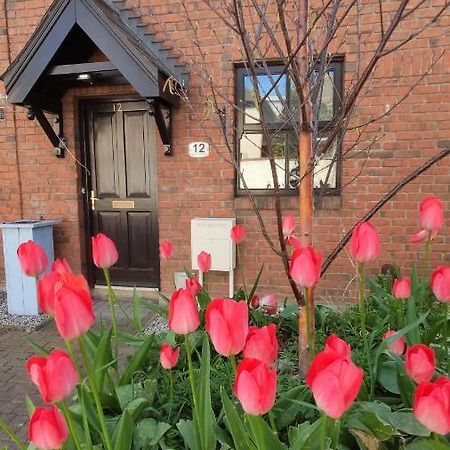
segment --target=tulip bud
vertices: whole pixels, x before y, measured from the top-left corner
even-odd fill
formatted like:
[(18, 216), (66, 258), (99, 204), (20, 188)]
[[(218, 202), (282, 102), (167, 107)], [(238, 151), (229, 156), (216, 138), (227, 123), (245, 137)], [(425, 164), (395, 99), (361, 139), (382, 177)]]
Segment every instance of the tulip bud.
[(199, 294), (202, 289), (202, 286), (198, 280), (194, 277), (191, 277), (186, 279), (185, 284), (185, 289), (191, 292), (191, 294), (195, 297)]
[(198, 255), (197, 259), (197, 263), (200, 271), (204, 273), (209, 272), (211, 269), (212, 262), (211, 259), (211, 255), (203, 251)]
[(33, 445), (42, 450), (49, 450), (60, 449), (64, 441), (66, 441), (68, 437), (68, 430), (66, 422), (62, 414), (56, 407), (52, 405), (49, 408), (37, 407), (34, 411), (30, 419), (28, 431), (28, 435), (29, 439)]
[(431, 196), (423, 200), (420, 205), (420, 213), (419, 218), (420, 226), (424, 229), (431, 232), (437, 232), (442, 228), (444, 224), (444, 220), (443, 205), (441, 200), (435, 197)]
[(275, 401), (277, 384), (277, 377), (276, 370), (271, 368), (264, 362), (254, 359), (243, 359), (238, 366), (233, 391), (235, 395), (241, 403), (244, 410), (247, 414), (254, 415), (259, 415), (266, 414), (273, 406)]
[(171, 331), (175, 333), (184, 335), (192, 333), (199, 327), (200, 323), (197, 304), (195, 301), (191, 292), (181, 288), (178, 291), (174, 292), (170, 300), (169, 305), (168, 325)]
[(168, 240), (162, 240), (160, 244), (160, 253), (162, 260), (166, 260), (172, 257), (173, 255), (173, 247), (172, 243)]
[(28, 359), (26, 367), (31, 380), (38, 388), (44, 402), (49, 403), (61, 401), (69, 395), (75, 387), (79, 380), (78, 374), (69, 355), (65, 352), (59, 349), (54, 349), (47, 357), (35, 356)]
[(277, 313), (278, 307), (278, 301), (276, 296), (273, 292), (272, 294), (268, 294), (262, 297), (259, 301), (259, 306), (263, 308), (268, 315), (273, 315)]
[(314, 287), (318, 282), (320, 278), (322, 258), (322, 253), (320, 252), (316, 253), (313, 247), (309, 247), (305, 248), (297, 248), (293, 253), (290, 264), (290, 274), (293, 279), (299, 286), (309, 288)]
[(435, 383), (429, 382), (422, 382), (417, 388), (414, 395), (413, 410), (414, 414), (418, 421), (432, 432), (444, 435), (450, 434), (450, 379), (446, 377), (442, 376), (437, 379)]
[(331, 353), (339, 356), (344, 359), (351, 360), (351, 348), (349, 344), (342, 339), (337, 336), (333, 334), (328, 336), (325, 342), (325, 346), (323, 351), (327, 353)]
[(401, 279), (395, 279), (393, 285), (392, 290), (392, 294), (395, 298), (400, 299), (408, 299), (411, 295), (411, 281), (410, 277), (405, 277)]
[(243, 243), (242, 242), (244, 241), (246, 233), (245, 228), (241, 225), (235, 225), (231, 230), (230, 234), (231, 240), (237, 244)]
[(97, 235), (92, 237), (92, 253), (94, 264), (99, 268), (103, 269), (108, 268), (112, 266), (117, 262), (119, 257), (116, 246), (112, 240), (102, 233), (98, 233)]
[(276, 335), (276, 325), (271, 324), (260, 328), (251, 325), (249, 328), (245, 346), (243, 352), (244, 358), (256, 359), (264, 362), (270, 366), (276, 360), (278, 352), (278, 343)]
[(422, 344), (418, 344), (408, 348), (405, 355), (405, 368), (407, 375), (417, 383), (421, 383), (425, 381), (429, 381), (432, 377), (434, 375), (436, 362), (434, 350), (432, 348)]
[(177, 363), (179, 358), (180, 352), (180, 347), (173, 349), (169, 344), (165, 343), (160, 347), (160, 360), (161, 366), (165, 369), (172, 369)]
[(375, 228), (368, 222), (363, 222), (355, 227), (351, 239), (351, 244), (350, 253), (357, 263), (365, 263), (374, 260), (379, 256), (381, 251), (380, 244), (379, 235)]
[(42, 312), (46, 314), (53, 315), (55, 314), (54, 297), (55, 291), (55, 287), (57, 283), (61, 278), (60, 274), (52, 271), (46, 274), (42, 275), (38, 281), (37, 287), (38, 301), (39, 307)]
[(61, 258), (63, 259), (56, 259), (52, 264), (52, 271), (62, 275), (66, 273), (71, 273), (72, 271), (70, 267), (70, 266), (65, 258)]
[[(393, 343), (388, 346), (389, 351), (398, 355), (402, 355), (404, 353), (405, 347), (405, 341), (403, 337), (399, 337), (401, 338), (396, 339)], [(383, 340), (385, 340), (394, 335), (397, 332), (394, 330), (389, 330), (383, 335)]]
[(206, 324), (206, 329), (217, 352), (224, 356), (236, 355), (242, 351), (244, 347), (248, 331), (248, 307), (246, 301), (241, 301), (237, 302), (230, 299), (220, 298), (218, 299), (213, 299), (208, 305), (205, 312)]
[(33, 241), (29, 240), (19, 246), (17, 250), (17, 254), (22, 271), (28, 276), (32, 277), (36, 277), (40, 274), (45, 271), (48, 265), (48, 260), (46, 255), (43, 249), (40, 245)]
[(443, 266), (439, 266), (431, 275), (431, 288), (434, 294), (439, 301), (444, 302), (450, 302), (450, 267)]
[(286, 237), (291, 235), (294, 233), (296, 225), (296, 221), (295, 217), (291, 214), (287, 214), (286, 216), (283, 216), (282, 221), (282, 225), (283, 235)]

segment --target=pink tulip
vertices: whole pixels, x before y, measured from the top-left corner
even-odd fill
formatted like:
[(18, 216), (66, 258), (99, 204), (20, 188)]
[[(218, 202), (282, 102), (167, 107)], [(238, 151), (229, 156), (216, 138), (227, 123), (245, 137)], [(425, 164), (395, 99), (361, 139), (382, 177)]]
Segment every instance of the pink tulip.
[(422, 229), (415, 235), (410, 238), (410, 242), (415, 243), (433, 239), (444, 224), (444, 218), (443, 205), (441, 200), (432, 196), (423, 200), (420, 205), (419, 223)]
[(166, 260), (172, 257), (174, 252), (172, 243), (168, 240), (162, 240), (160, 244), (160, 253), (162, 260)]
[(68, 272), (56, 283), (55, 288), (54, 304), (55, 312), (55, 320), (58, 331), (64, 340), (70, 340), (78, 338), (89, 330), (95, 322), (95, 317), (92, 300), (85, 278), (81, 275), (76, 276)]
[(256, 359), (264, 362), (270, 366), (276, 360), (278, 353), (278, 343), (276, 335), (276, 328), (275, 324), (271, 324), (260, 328), (251, 325), (249, 328), (245, 346), (243, 352), (244, 358), (251, 359)]
[(241, 225), (235, 225), (231, 230), (230, 234), (232, 241), (238, 244), (242, 243), (244, 241), (246, 233), (245, 228)]
[(273, 406), (275, 401), (277, 384), (277, 377), (276, 370), (268, 367), (267, 363), (254, 359), (243, 359), (238, 366), (233, 391), (235, 395), (241, 403), (244, 410), (247, 414), (254, 415), (261, 415), (267, 413)]
[(349, 344), (337, 336), (333, 334), (328, 336), (325, 342), (325, 346), (323, 351), (326, 353), (331, 353), (349, 361), (351, 360), (351, 348)]
[(431, 288), (434, 294), (439, 301), (447, 303), (450, 302), (450, 267), (444, 266), (440, 266), (431, 274)]
[(417, 388), (415, 392), (413, 406), (413, 411), (418, 421), (432, 432), (444, 435), (450, 434), (450, 379), (441, 375), (434, 383), (426, 381), (421, 383)]
[(169, 304), (168, 327), (169, 325), (170, 330), (177, 334), (185, 335), (194, 332), (199, 327), (200, 323), (197, 304), (191, 292), (185, 289), (180, 288), (180, 289), (172, 294)]
[(425, 381), (429, 381), (432, 377), (434, 375), (436, 362), (434, 350), (432, 348), (422, 344), (418, 344), (410, 347), (406, 350), (405, 359), (405, 368), (407, 375), (417, 383), (421, 383)]
[(297, 248), (293, 253), (290, 264), (290, 274), (293, 279), (299, 286), (309, 288), (314, 287), (318, 282), (320, 278), (322, 258), (322, 253), (320, 252), (316, 253), (313, 247), (309, 247), (305, 248)]
[(68, 437), (68, 428), (62, 413), (53, 405), (47, 408), (39, 407), (35, 409), (30, 419), (28, 431), (28, 438), (33, 445), (42, 450), (51, 450), (60, 449), (64, 441), (66, 441)]
[(379, 256), (381, 251), (380, 244), (379, 235), (376, 229), (368, 222), (363, 222), (358, 225), (355, 228), (352, 235), (350, 253), (357, 263), (365, 263), (374, 260)]
[(282, 225), (283, 235), (286, 237), (291, 235), (294, 233), (296, 225), (296, 221), (295, 217), (291, 214), (287, 214), (286, 216), (283, 216), (282, 221)]
[(217, 352), (224, 356), (236, 355), (243, 350), (248, 332), (248, 323), (249, 319), (247, 302), (243, 301), (237, 302), (231, 299), (219, 298), (211, 301), (208, 305), (205, 312), (206, 324), (206, 329)]
[(53, 262), (52, 267), (52, 271), (62, 275), (66, 273), (71, 273), (72, 271), (70, 267), (70, 266), (65, 258), (61, 258), (63, 259), (57, 259)]
[(355, 365), (350, 361), (339, 356), (339, 355), (326, 352), (320, 352), (313, 360), (307, 374), (306, 382), (308, 386), (312, 391), (317, 406), (329, 416), (334, 419), (340, 418), (350, 407), (356, 398), (363, 382), (363, 370)]
[(199, 282), (196, 277), (191, 277), (186, 279), (185, 284), (185, 289), (191, 292), (194, 297), (195, 297), (199, 294), (202, 289), (202, 285)]
[(103, 269), (108, 268), (112, 266), (117, 262), (119, 257), (116, 246), (112, 240), (108, 237), (102, 233), (98, 233), (97, 235), (92, 237), (92, 251), (93, 261), (95, 265), (99, 268)]
[(211, 255), (203, 251), (198, 255), (197, 259), (197, 263), (200, 271), (204, 273), (209, 272), (211, 269), (212, 262), (211, 259)]
[(36, 277), (40, 274), (45, 271), (48, 265), (48, 260), (46, 255), (43, 249), (40, 245), (33, 241), (29, 240), (19, 246), (17, 250), (17, 254), (22, 271), (28, 276), (32, 277)]
[[(403, 337), (399, 337), (401, 338), (396, 339), (393, 343), (388, 346), (389, 351), (398, 355), (402, 355), (404, 353), (405, 349), (405, 341)], [(394, 330), (389, 330), (383, 335), (383, 340), (385, 340), (394, 335), (397, 332)]]
[(395, 279), (393, 284), (392, 293), (393, 296), (398, 299), (408, 299), (411, 295), (411, 281), (410, 277), (405, 277), (401, 279)]
[(173, 349), (168, 343), (163, 343), (160, 349), (160, 360), (161, 366), (165, 369), (172, 369), (177, 363), (179, 358), (180, 352), (180, 347)]
[(276, 294), (272, 293), (264, 296), (259, 299), (259, 306), (263, 308), (268, 315), (273, 315), (277, 313), (278, 309), (278, 300)]
[(251, 300), (250, 304), (252, 308), (256, 309), (259, 308), (260, 305), (260, 301), (259, 296), (255, 295), (254, 295)]
[(59, 273), (52, 271), (41, 276), (38, 282), (37, 286), (38, 302), (40, 310), (46, 314), (53, 315), (55, 314), (54, 297), (56, 283), (61, 279), (61, 275)]
[(79, 380), (78, 373), (69, 355), (65, 352), (59, 349), (55, 349), (47, 357), (35, 356), (28, 359), (26, 367), (32, 382), (37, 386), (42, 397), (45, 403), (51, 403), (61, 401), (69, 395), (75, 387)]

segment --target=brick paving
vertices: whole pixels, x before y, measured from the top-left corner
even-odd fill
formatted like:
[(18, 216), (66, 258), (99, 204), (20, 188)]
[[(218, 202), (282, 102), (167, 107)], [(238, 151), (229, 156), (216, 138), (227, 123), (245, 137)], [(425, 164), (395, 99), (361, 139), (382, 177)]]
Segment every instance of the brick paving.
[[(27, 339), (38, 343), (50, 350), (56, 347), (62, 347), (63, 343), (52, 320), (36, 331), (29, 333), (22, 331), (0, 329), (0, 417), (11, 426), (14, 431), (18, 433), (21, 438), (26, 439), (28, 418), (25, 403), (25, 395), (29, 396), (35, 404), (43, 404), (36, 387), (30, 383), (25, 367), (26, 360), (34, 353), (31, 346), (27, 343)], [(95, 307), (97, 318), (109, 319), (109, 311), (108, 304), (103, 294), (96, 294)], [(0, 428), (0, 449), (7, 445), (9, 450), (17, 447), (11, 443), (5, 433)], [(127, 317), (117, 308), (118, 321), (121, 329), (128, 327)], [(132, 317), (132, 303), (124, 299), (121, 303), (125, 311)], [(142, 308), (142, 320), (145, 325), (151, 318), (151, 314), (147, 308)]]

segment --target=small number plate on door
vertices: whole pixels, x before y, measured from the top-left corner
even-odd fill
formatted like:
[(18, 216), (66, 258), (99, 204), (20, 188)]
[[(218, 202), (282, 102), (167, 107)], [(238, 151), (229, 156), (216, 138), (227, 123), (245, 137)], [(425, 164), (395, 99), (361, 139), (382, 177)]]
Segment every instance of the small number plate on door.
[(116, 201), (112, 201), (112, 208), (121, 209), (134, 209), (135, 207), (135, 203), (134, 201), (120, 200), (114, 200)]

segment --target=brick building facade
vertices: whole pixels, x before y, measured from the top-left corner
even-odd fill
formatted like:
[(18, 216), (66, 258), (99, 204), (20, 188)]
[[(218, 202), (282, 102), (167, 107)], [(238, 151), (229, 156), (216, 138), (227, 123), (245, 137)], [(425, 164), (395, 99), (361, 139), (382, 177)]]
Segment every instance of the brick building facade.
[[(171, 240), (175, 247), (175, 255), (169, 266), (161, 264), (160, 286), (163, 291), (171, 290), (169, 270), (181, 271), (190, 265), (190, 222), (193, 217), (234, 217), (247, 228), (247, 238), (242, 247), (242, 258), (247, 280), (253, 280), (263, 262), (265, 266), (260, 285), (260, 293), (273, 292), (289, 297), (290, 292), (280, 261), (265, 242), (248, 198), (237, 194), (235, 170), (226, 160), (226, 148), (218, 124), (209, 113), (195, 39), (206, 53), (201, 67), (207, 66), (215, 82), (230, 99), (236, 95), (236, 63), (242, 60), (238, 44), (214, 10), (201, 1), (191, 0), (183, 3), (178, 0), (143, 0), (124, 3), (114, 0), (107, 4), (132, 20), (137, 14), (142, 29), (151, 30), (153, 40), (162, 42), (185, 65), (189, 78), (188, 90), (189, 106), (182, 102), (172, 109), (172, 156), (165, 156), (161, 139), (153, 121), (154, 142), (150, 151), (154, 158), (155, 172), (157, 228), (152, 238)], [(382, 59), (356, 108), (356, 120), (363, 122), (382, 114), (401, 98), (406, 97), (391, 113), (367, 129), (352, 158), (344, 161), (339, 170), (337, 189), (321, 199), (315, 211), (313, 243), (327, 254), (333, 249), (343, 234), (389, 189), (426, 160), (450, 145), (449, 17), (447, 13), (404, 46)], [(113, 104), (137, 94), (131, 83), (94, 83), (69, 87), (62, 96), (64, 136), (68, 150), (64, 158), (55, 157), (52, 146), (37, 121), (28, 121), (26, 108), (11, 105), (4, 96), (5, 90), (0, 85), (0, 105), (6, 115), (0, 122), (0, 221), (56, 217), (63, 220), (55, 229), (55, 251), (57, 256), (67, 258), (74, 270), (87, 272), (87, 246), (91, 231), (86, 222), (89, 206), (86, 179), (90, 176), (81, 165), (86, 160), (81, 110), (89, 99), (114, 99)], [(447, 217), (450, 206), (450, 160), (448, 156), (405, 187), (375, 215), (373, 222), (381, 233), (383, 252), (379, 261), (371, 266), (374, 272), (384, 263), (395, 263), (406, 269), (420, 258), (421, 248), (408, 243), (408, 237), (418, 230), (418, 203), (432, 193), (444, 201)], [(345, 20), (340, 37), (333, 41), (334, 51), (342, 56), (343, 93), (347, 91), (358, 70), (357, 53), (361, 55), (361, 67), (380, 38), (377, 1), (362, 1), (359, 19), (351, 12)], [(1, 0), (0, 5), (0, 71), (4, 72), (26, 45), (51, 3), (46, 0)], [(320, 294), (325, 301), (341, 302), (355, 272), (347, 252), (343, 250), (321, 281)], [(428, 23), (444, 5), (444, 0), (427, 1), (402, 24), (394, 36), (393, 45)], [(254, 197), (270, 234), (275, 237), (274, 197), (267, 192)], [(432, 264), (450, 262), (450, 233), (448, 225), (434, 240)], [(192, 141), (209, 141), (212, 145), (211, 156), (193, 160), (186, 150)], [(298, 197), (286, 194), (282, 199), (283, 210), (298, 215)], [(217, 293), (227, 293), (227, 277), (215, 272), (212, 276)], [(384, 12), (389, 18), (397, 10), (400, 0), (383, 2)], [(350, 148), (357, 139), (356, 131), (347, 134), (342, 148)], [(109, 59), (99, 50), (89, 56), (91, 62)], [(197, 36), (192, 29), (192, 21), (199, 24)], [(233, 120), (233, 111), (227, 110), (228, 120)], [(224, 2), (211, 2), (219, 9)], [(363, 151), (372, 141), (370, 153)], [(410, 88), (420, 78), (418, 85), (409, 93)], [(231, 129), (230, 139), (236, 138)]]

